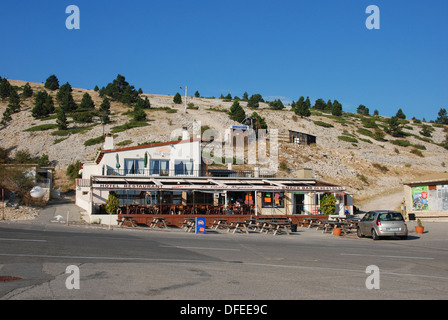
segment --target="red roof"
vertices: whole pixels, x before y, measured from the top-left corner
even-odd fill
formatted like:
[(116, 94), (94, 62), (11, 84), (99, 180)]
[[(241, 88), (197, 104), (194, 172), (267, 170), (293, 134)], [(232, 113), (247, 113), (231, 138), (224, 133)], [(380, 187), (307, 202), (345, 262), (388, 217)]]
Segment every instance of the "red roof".
[(189, 142), (189, 143), (197, 141), (202, 141), (202, 139), (200, 138), (194, 138), (196, 139), (182, 140), (165, 142), (159, 143), (142, 145), (130, 147), (119, 148), (115, 149), (103, 150), (102, 149), (96, 160), (96, 163), (99, 164), (103, 157), (105, 153), (111, 153), (125, 151), (141, 149), (150, 148), (169, 145), (173, 145), (181, 143), (185, 143)]

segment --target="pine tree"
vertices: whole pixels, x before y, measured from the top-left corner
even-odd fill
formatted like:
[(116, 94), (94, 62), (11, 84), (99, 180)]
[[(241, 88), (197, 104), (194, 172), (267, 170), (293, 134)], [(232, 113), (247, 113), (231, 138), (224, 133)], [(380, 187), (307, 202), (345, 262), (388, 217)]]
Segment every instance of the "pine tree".
[(103, 99), (103, 101), (100, 106), (99, 110), (101, 114), (101, 117), (102, 123), (108, 123), (110, 120), (109, 116), (110, 114), (110, 107), (111, 107), (109, 99), (107, 97)]
[(136, 105), (134, 107), (133, 115), (133, 119), (136, 121), (146, 121), (147, 118), (146, 115), (145, 111), (141, 108)]
[(57, 90), (59, 87), (59, 83), (58, 79), (55, 75), (51, 75), (51, 76), (47, 78), (45, 83), (44, 87), (50, 90)]
[(29, 83), (26, 83), (23, 89), (22, 96), (24, 98), (28, 98), (32, 97), (33, 93), (33, 91)]
[(236, 121), (240, 123), (246, 118), (246, 115), (244, 110), (240, 105), (238, 101), (235, 101), (232, 105), (230, 109), (230, 114), (229, 112), (230, 119)]
[(332, 104), (332, 110), (331, 108), (332, 115), (337, 116), (342, 116), (342, 105), (336, 100), (334, 100)]
[(62, 109), (67, 113), (75, 111), (77, 109), (77, 105), (76, 104), (71, 93), (69, 92), (67, 92), (62, 99), (62, 101), (59, 106)]
[(5, 78), (1, 78), (0, 81), (0, 99), (4, 100), (4, 99), (8, 98), (13, 87), (10, 85), (9, 81)]
[(200, 97), (200, 94), (197, 90), (195, 93), (195, 97), (198, 98)]
[(177, 92), (173, 99), (173, 102), (176, 104), (182, 104), (182, 98), (180, 94), (178, 93)]
[(294, 103), (293, 111), (294, 111), (296, 115), (300, 116), (302, 118), (311, 116), (311, 112), (310, 109), (303, 96), (302, 95), (296, 103)]
[(251, 96), (248, 101), (247, 107), (252, 108), (258, 108), (260, 102), (264, 102), (264, 100), (260, 94), (255, 94)]
[(400, 119), (406, 119), (406, 116), (403, 112), (401, 108), (397, 111), (396, 117)]
[(39, 91), (36, 95), (34, 104), (34, 108), (32, 110), (32, 116), (37, 119), (43, 118), (54, 112), (54, 106), (52, 97), (47, 94), (47, 92), (43, 91)]
[(47, 95), (46, 99), (45, 100), (45, 111), (47, 115), (51, 114), (55, 112), (55, 109), (53, 99), (50, 95)]
[(12, 89), (9, 98), (9, 100), (8, 109), (9, 107), (12, 112), (12, 113), (16, 113), (20, 111), (20, 100), (19, 96), (17, 92), (13, 87)]
[(58, 92), (56, 95), (56, 99), (58, 103), (62, 103), (67, 95), (70, 95), (73, 90), (72, 89), (71, 85), (67, 82), (59, 88)]
[(448, 125), (448, 119), (447, 110), (445, 108), (441, 108), (438, 114), (438, 117), (436, 121), (435, 122), (439, 124), (444, 124)]
[(79, 109), (82, 110), (90, 110), (95, 108), (95, 105), (90, 95), (86, 92), (87, 93), (84, 93), (82, 100), (79, 106)]
[(313, 108), (319, 110), (323, 111), (327, 109), (327, 105), (323, 99), (317, 99), (315, 102), (315, 104)]
[(57, 115), (57, 121), (58, 129), (61, 130), (66, 130), (68, 126), (67, 121), (66, 115), (64, 110), (63, 108), (59, 108)]

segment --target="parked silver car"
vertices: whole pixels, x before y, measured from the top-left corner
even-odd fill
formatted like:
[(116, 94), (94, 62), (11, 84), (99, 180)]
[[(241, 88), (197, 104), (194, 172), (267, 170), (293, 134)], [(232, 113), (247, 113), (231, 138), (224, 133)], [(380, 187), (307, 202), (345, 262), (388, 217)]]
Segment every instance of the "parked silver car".
[(406, 224), (401, 213), (394, 211), (381, 210), (379, 211), (371, 211), (366, 213), (363, 218), (359, 221), (357, 229), (357, 233), (359, 237), (367, 236), (371, 236), (373, 240), (377, 240), (384, 236), (395, 237), (399, 237), (402, 239), (407, 239), (408, 235), (408, 229)]

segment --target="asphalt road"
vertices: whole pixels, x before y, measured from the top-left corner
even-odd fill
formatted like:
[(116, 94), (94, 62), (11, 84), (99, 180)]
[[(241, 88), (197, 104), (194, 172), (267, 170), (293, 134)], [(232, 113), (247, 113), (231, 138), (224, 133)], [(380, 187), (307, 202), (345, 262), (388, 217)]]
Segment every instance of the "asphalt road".
[[(409, 240), (383, 240), (359, 239), (355, 236), (338, 237), (315, 230), (299, 228), (297, 233), (276, 236), (254, 233), (248, 234), (230, 234), (223, 231), (198, 235), (177, 231), (106, 229), (53, 224), (13, 223), (0, 223), (0, 277), (17, 277), (21, 280), (0, 282), (0, 300), (31, 299), (95, 299), (118, 300), (136, 299), (165, 300), (236, 300), (329, 299), (333, 300), (374, 299), (448, 299), (448, 223), (435, 223), (426, 225), (427, 232), (420, 236), (411, 231)], [(79, 270), (79, 289), (67, 288), (76, 281), (76, 272), (66, 272), (68, 266), (76, 266)], [(379, 267), (377, 273), (366, 273), (366, 268), (371, 265)], [(367, 289), (366, 282), (369, 276), (369, 283), (379, 284), (379, 289)]]

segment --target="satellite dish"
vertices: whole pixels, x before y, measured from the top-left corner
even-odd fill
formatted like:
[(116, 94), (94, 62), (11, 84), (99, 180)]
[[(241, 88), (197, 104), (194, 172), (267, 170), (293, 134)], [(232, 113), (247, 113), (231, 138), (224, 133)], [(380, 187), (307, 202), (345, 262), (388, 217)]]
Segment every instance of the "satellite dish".
[(44, 190), (39, 186), (35, 186), (35, 188), (34, 186), (30, 192), (31, 197), (34, 198), (41, 198), (44, 194)]

